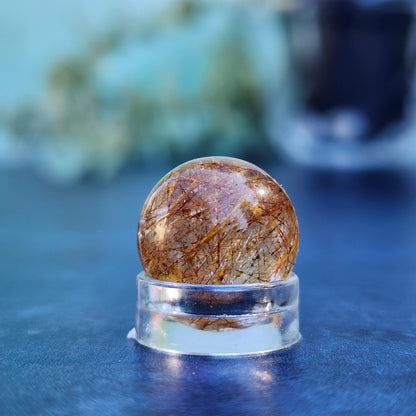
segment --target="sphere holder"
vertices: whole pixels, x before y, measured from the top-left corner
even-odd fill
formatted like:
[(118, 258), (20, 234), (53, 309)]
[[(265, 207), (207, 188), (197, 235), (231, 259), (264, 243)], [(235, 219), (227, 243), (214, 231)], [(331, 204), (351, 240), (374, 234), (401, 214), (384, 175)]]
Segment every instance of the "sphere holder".
[(299, 326), (298, 305), (299, 284), (297, 275), (292, 272), (286, 279), (258, 284), (226, 285), (206, 285), (178, 283), (153, 279), (142, 272), (137, 277), (138, 298), (137, 302), (136, 325), (127, 335), (141, 344), (154, 349), (168, 353), (215, 356), (232, 356), (267, 353), (289, 347), (300, 340)]

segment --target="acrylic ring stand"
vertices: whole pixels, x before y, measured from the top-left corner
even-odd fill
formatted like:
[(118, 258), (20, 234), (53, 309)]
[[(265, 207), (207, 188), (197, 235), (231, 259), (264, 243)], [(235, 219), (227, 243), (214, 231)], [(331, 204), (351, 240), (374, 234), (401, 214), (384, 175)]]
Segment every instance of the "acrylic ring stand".
[(177, 283), (153, 279), (142, 273), (137, 276), (138, 298), (137, 303), (136, 326), (129, 332), (128, 337), (133, 338), (141, 344), (151, 348), (169, 353), (216, 356), (233, 356), (265, 353), (287, 348), (300, 340), (298, 306), (299, 281), (297, 275), (292, 272), (289, 277), (283, 280), (258, 284), (230, 285), (205, 285)]

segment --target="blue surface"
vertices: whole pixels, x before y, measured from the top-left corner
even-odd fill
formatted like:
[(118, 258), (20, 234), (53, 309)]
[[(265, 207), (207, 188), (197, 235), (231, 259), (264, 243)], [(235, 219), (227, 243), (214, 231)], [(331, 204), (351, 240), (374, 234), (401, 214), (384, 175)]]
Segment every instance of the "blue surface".
[(126, 339), (127, 332), (133, 327), (135, 310), (135, 276), (141, 269), (136, 250), (135, 231), (140, 208), (152, 186), (164, 172), (126, 173), (108, 186), (89, 183), (70, 188), (54, 188), (22, 173), (0, 174), (0, 415), (342, 415), (415, 415), (416, 410), (416, 180), (413, 173), (331, 174), (269, 166), (263, 166), (285, 186), (297, 209), (301, 232), (301, 248), (295, 270), (301, 279), (301, 322), (302, 340), (295, 348), (266, 356), (227, 359), (166, 356), (141, 347)]

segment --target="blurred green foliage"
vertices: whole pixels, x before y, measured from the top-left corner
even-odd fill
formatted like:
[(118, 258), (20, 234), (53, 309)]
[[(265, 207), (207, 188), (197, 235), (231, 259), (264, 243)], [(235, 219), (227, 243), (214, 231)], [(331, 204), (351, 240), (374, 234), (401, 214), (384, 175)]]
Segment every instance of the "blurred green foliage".
[[(243, 157), (269, 153), (269, 147), (264, 129), (263, 91), (268, 89), (262, 76), (264, 71), (250, 42), (257, 29), (266, 24), (279, 25), (278, 19), (257, 18), (253, 5), (202, 1), (179, 0), (137, 24), (128, 20), (115, 24), (86, 43), (85, 50), (54, 64), (49, 73), (46, 95), (38, 102), (3, 115), (2, 120), (16, 140), (29, 146), (34, 153), (37, 166), (44, 174), (61, 181), (73, 181), (90, 174), (109, 177), (126, 165), (132, 163), (151, 164), (213, 154), (219, 154)], [(265, 48), (276, 49), (282, 59), (286, 59), (280, 40), (267, 35)]]

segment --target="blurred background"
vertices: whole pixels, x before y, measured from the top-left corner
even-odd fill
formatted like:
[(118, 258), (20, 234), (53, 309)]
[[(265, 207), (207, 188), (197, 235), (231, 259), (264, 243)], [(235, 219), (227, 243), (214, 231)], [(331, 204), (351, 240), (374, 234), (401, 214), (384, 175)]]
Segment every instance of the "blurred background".
[[(85, 414), (174, 414), (230, 414), (416, 414), (416, 307), (416, 137), (415, 72), (416, 42), (415, 7), (413, 0), (17, 0), (0, 3), (0, 415)], [(133, 326), (135, 310), (135, 276), (141, 269), (136, 246), (136, 229), (141, 207), (154, 184), (174, 166), (189, 159), (209, 155), (225, 155), (247, 159), (265, 169), (283, 185), (294, 203), (300, 223), (300, 252), (295, 268), (301, 280), (301, 344), (289, 353), (231, 363), (177, 358), (165, 359), (127, 343), (125, 336)]]
[(55, 183), (71, 183), (90, 177), (107, 180), (126, 168), (179, 162), (194, 157), (211, 154), (231, 155), (256, 160), (289, 160), (308, 165), (341, 168), (365, 168), (415, 164), (416, 146), (414, 95), (414, 60), (416, 52), (413, 4), (407, 0), (273, 1), (221, 1), (165, 0), (156, 2), (134, 1), (42, 1), (35, 4), (26, 0), (19, 0), (11, 5), (1, 5), (0, 166), (4, 169), (24, 167)]

